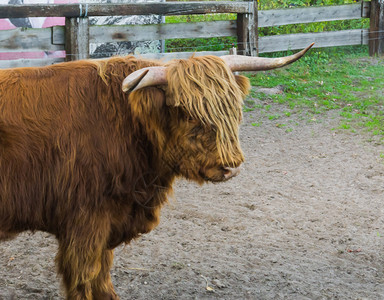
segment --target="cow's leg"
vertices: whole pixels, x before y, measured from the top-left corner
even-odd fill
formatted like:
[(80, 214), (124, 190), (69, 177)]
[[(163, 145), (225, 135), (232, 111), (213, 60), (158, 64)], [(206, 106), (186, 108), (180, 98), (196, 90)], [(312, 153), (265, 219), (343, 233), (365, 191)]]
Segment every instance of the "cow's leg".
[(85, 245), (81, 246), (76, 240), (68, 243), (64, 241), (59, 241), (59, 250), (56, 259), (59, 274), (62, 274), (64, 286), (66, 291), (68, 300), (92, 300), (92, 288), (91, 283), (99, 274), (101, 267), (101, 249), (99, 245), (95, 245), (92, 241), (86, 240), (90, 244), (86, 246)]
[(66, 290), (68, 300), (93, 300), (92, 289), (92, 283), (99, 275), (102, 269), (102, 264), (103, 252), (106, 246), (107, 237), (109, 232), (109, 227), (107, 222), (103, 222), (102, 217), (88, 219), (83, 217), (82, 222), (73, 222), (65, 235), (58, 237), (59, 245), (59, 250), (56, 259), (59, 274), (62, 274), (64, 286)]
[(92, 282), (92, 291), (94, 300), (118, 300), (119, 298), (115, 292), (111, 279), (110, 273), (110, 269), (112, 265), (113, 261), (113, 250), (104, 250), (102, 254), (101, 265), (101, 269), (98, 275)]

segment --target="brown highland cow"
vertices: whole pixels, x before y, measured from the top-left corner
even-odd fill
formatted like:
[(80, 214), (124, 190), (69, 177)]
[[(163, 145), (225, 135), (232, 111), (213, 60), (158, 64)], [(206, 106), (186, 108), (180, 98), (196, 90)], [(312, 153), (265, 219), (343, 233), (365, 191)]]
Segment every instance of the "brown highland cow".
[(211, 56), (198, 57), (166, 63), (129, 57), (71, 62), (46, 67), (0, 70), (0, 239), (9, 239), (23, 231), (43, 231), (51, 233), (57, 238), (59, 246), (56, 262), (64, 283), (67, 299), (118, 299), (111, 282), (110, 273), (114, 248), (152, 230), (158, 224), (160, 207), (166, 202), (175, 177), (182, 177), (202, 183), (206, 181), (221, 182), (235, 176), (244, 158), (239, 144), (238, 129), (242, 116), (242, 102), (250, 86), (247, 77), (233, 75), (232, 71), (247, 70), (265, 70), (283, 66), (300, 58), (310, 47), (294, 55), (275, 59), (226, 56), (220, 58)]

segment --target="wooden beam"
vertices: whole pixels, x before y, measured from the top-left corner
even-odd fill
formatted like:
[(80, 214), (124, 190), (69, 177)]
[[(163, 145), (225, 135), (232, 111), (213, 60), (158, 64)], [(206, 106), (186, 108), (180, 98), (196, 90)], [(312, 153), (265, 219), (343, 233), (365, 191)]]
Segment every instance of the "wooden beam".
[(239, 55), (249, 55), (249, 46), (248, 42), (249, 26), (249, 14), (238, 14), (237, 17), (237, 47), (238, 51), (237, 51)]
[(66, 18), (65, 25), (65, 43), (66, 57), (66, 61), (69, 61), (89, 58), (89, 22), (88, 18)]
[(373, 56), (374, 55), (380, 55), (378, 56), (384, 55), (384, 0), (371, 0), (370, 20), (369, 41), (369, 55)]
[(183, 52), (163, 53), (149, 53), (137, 55), (133, 55), (138, 58), (153, 59), (160, 59), (164, 61), (168, 61), (174, 59), (187, 59), (192, 56), (198, 57), (196, 56), (210, 55), (219, 56), (228, 55), (230, 51), (203, 51), (199, 52)]
[(364, 18), (370, 18), (370, 16), (371, 2), (369, 1), (362, 1), (361, 4), (362, 8), (361, 9), (361, 17)]
[(31, 52), (36, 51), (53, 51), (64, 50), (64, 45), (53, 45), (51, 39), (51, 28), (41, 28), (37, 29), (31, 28), (14, 28), (16, 29), (4, 30), (0, 30), (0, 52), (8, 52), (27, 51)]
[(258, 50), (257, 39), (258, 41), (258, 24), (257, 1), (255, 0), (245, 0), (246, 3), (248, 3), (248, 12), (243, 14), (237, 14), (237, 46), (239, 55), (257, 56)]
[(316, 7), (292, 8), (284, 9), (262, 10), (258, 12), (259, 23), (259, 27), (267, 27), (302, 23), (306, 23), (341, 20), (354, 19), (358, 19), (362, 18), (362, 4), (351, 4), (349, 5), (326, 6)]
[(46, 59), (28, 59), (8, 60), (0, 60), (0, 69), (14, 68), (25, 67), (34, 67), (50, 65), (55, 63), (64, 62), (64, 58), (56, 58), (50, 59), (52, 58), (48, 58)]
[(52, 39), (51, 43), (55, 45), (64, 45), (65, 43), (65, 26), (54, 26), (52, 27), (51, 28), (51, 35)]
[(248, 2), (208, 1), (206, 2), (158, 2), (146, 3), (92, 4), (51, 4), (47, 5), (43, 4), (23, 5), (0, 5), (0, 18), (15, 18), (38, 17), (79, 17), (102, 16), (125, 15), (187, 15), (196, 14), (219, 13), (244, 13), (248, 12)]
[[(230, 51), (203, 51), (201, 52), (186, 52), (164, 53), (149, 53), (145, 54), (135, 55), (137, 58), (152, 59), (160, 59), (164, 61), (168, 61), (174, 59), (187, 59), (192, 56), (197, 56), (210, 55), (219, 56), (228, 55)], [(30, 59), (8, 60), (0, 60), (0, 69), (12, 68), (25, 67), (33, 67), (44, 66), (62, 62), (64, 62), (64, 58), (56, 58), (52, 59)]]
[(250, 14), (249, 31), (249, 38), (248, 36), (249, 41), (250, 55), (253, 56), (258, 56), (258, 26), (258, 2), (257, 0), (253, 0), (252, 3), (252, 13)]
[(90, 26), (90, 43), (101, 43), (127, 41), (139, 41), (158, 40), (180, 38), (206, 38), (228, 36), (236, 36), (236, 21), (213, 21), (211, 22), (176, 23), (164, 24), (136, 25), (124, 25), (102, 26)]
[(262, 53), (281, 51), (302, 49), (308, 46), (310, 43), (315, 42), (314, 48), (331, 47), (353, 45), (358, 45), (367, 44), (368, 30), (354, 29), (356, 30), (328, 31), (330, 32), (311, 33), (291, 34), (260, 37), (259, 44), (260, 48), (259, 52)]

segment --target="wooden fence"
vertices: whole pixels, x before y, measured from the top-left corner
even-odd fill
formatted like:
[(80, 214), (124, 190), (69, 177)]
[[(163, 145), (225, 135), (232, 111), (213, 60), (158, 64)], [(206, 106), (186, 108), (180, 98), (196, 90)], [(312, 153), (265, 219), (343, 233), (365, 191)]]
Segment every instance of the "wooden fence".
[[(253, 55), (260, 53), (300, 49), (315, 41), (315, 47), (326, 47), (369, 44), (369, 51), (371, 55), (384, 53), (384, 9), (383, 0), (375, 0), (348, 5), (296, 8), (273, 10), (258, 11), (255, 0), (238, 2), (185, 2), (111, 4), (67, 4), (45, 5), (0, 5), (0, 18), (47, 17), (66, 17), (65, 26), (59, 26), (41, 29), (19, 28), (8, 30), (0, 31), (0, 52), (35, 51), (50, 51), (65, 50), (67, 54), (67, 60), (89, 58), (89, 44), (111, 42), (126, 41), (161, 40), (176, 38), (205, 38), (227, 36), (237, 37), (238, 54)], [(209, 13), (234, 13), (238, 15), (236, 21), (222, 21), (168, 24), (101, 26), (89, 26), (88, 18), (92, 16), (136, 15), (181, 15), (204, 14)], [(283, 25), (353, 19), (370, 18), (370, 29), (361, 29), (258, 37), (258, 28)], [(57, 59), (0, 61), (0, 68), (43, 65), (50, 64), (64, 60), (64, 58)], [(154, 58), (162, 58), (189, 57), (191, 53), (162, 53), (141, 55)], [(195, 55), (209, 54), (222, 55), (229, 51), (220, 52), (200, 52)]]

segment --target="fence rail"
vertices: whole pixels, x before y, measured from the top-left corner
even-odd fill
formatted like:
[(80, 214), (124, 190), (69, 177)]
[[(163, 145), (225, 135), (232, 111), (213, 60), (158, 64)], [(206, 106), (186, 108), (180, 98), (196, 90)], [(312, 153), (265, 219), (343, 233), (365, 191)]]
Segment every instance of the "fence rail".
[(363, 2), (363, 3), (344, 5), (313, 7), (293, 8), (274, 10), (259, 10), (259, 27), (267, 27), (285, 25), (303, 23), (308, 23), (330, 21), (347, 20), (365, 18), (369, 17), (370, 2)]
[(236, 29), (237, 31), (236, 21), (216, 21), (212, 22), (179, 23), (145, 25), (117, 25), (105, 27), (106, 26), (91, 26), (89, 31), (91, 43), (124, 41), (128, 40), (133, 41), (160, 40), (179, 38), (206, 38), (228, 36), (236, 36)]
[(260, 53), (265, 53), (279, 51), (284, 51), (288, 49), (293, 50), (301, 49), (305, 47), (309, 44), (314, 41), (317, 48), (342, 46), (357, 45), (368, 45), (368, 30), (354, 29), (356, 30), (348, 30), (313, 33), (307, 33), (291, 34), (270, 36), (260, 37), (259, 43), (260, 47), (259, 49)]
[[(384, 54), (384, 33), (379, 30), (384, 27), (383, 6), (378, 4), (381, 0), (354, 4), (331, 6), (295, 8), (263, 11), (258, 11), (256, 2), (252, 1), (232, 2), (182, 2), (119, 4), (66, 4), (44, 5), (0, 5), (0, 18), (38, 17), (46, 17), (57, 16), (66, 17), (66, 25), (40, 29), (30, 29), (22, 28), (0, 31), (0, 52), (41, 51), (50, 51), (67, 50), (67, 60), (89, 57), (89, 43), (99, 43), (129, 41), (160, 40), (179, 38), (204, 38), (228, 36), (237, 37), (238, 54), (255, 55), (260, 53), (299, 49), (315, 41), (315, 47), (329, 47), (351, 45), (370, 44), (370, 54)], [(88, 17), (93, 16), (136, 15), (180, 15), (203, 14), (209, 13), (237, 13), (237, 21), (221, 21), (171, 24), (134, 25), (99, 26), (89, 26)], [(258, 37), (258, 28), (293, 24), (355, 19), (371, 18), (371, 26), (369, 30), (364, 29), (298, 34), (290, 34)], [(0, 61), (0, 68), (23, 66), (32, 66), (55, 63), (64, 59), (38, 60)], [(188, 57), (193, 53), (186, 52), (182, 53), (158, 53), (141, 55), (145, 57), (170, 59), (177, 57)], [(196, 54), (225, 54), (229, 51), (219, 52), (204, 52)]]
[(207, 1), (205, 2), (155, 2), (137, 3), (115, 4), (55, 4), (15, 5), (0, 5), (0, 18), (14, 18), (37, 17), (64, 17), (71, 18), (96, 16), (133, 15), (188, 15), (214, 13), (249, 13), (249, 2), (215, 1)]

